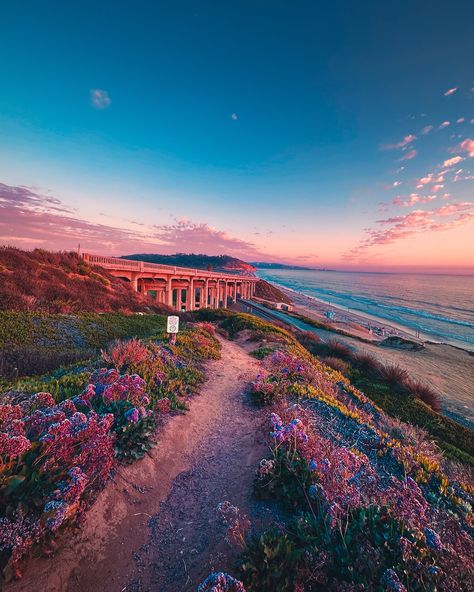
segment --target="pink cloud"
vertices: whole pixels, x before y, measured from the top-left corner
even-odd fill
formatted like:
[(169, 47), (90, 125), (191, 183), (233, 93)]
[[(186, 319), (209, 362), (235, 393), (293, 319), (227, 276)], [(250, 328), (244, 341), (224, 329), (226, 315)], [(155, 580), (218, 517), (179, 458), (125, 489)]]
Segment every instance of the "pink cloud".
[(399, 160), (401, 161), (410, 160), (416, 157), (417, 155), (417, 151), (414, 149), (412, 149), (404, 154)]
[(418, 203), (423, 204), (428, 203), (436, 199), (438, 197), (435, 195), (421, 196), (416, 193), (411, 193), (406, 200), (399, 196), (392, 201), (393, 204), (405, 207), (410, 207)]
[(467, 139), (460, 143), (459, 148), (462, 151), (467, 152), (470, 157), (474, 157), (474, 140), (470, 139)]
[(433, 130), (433, 126), (432, 125), (428, 125), (424, 127), (423, 127), (420, 133), (423, 135), (427, 135), (429, 132)]
[(459, 203), (447, 204), (442, 206), (435, 210), (433, 213), (439, 216), (447, 216), (458, 213), (463, 212), (470, 212), (473, 210), (474, 202), (457, 202)]
[[(370, 228), (366, 230), (366, 237), (355, 247), (346, 254), (345, 259), (354, 259), (365, 255), (372, 247), (390, 244), (423, 233), (445, 231), (472, 223), (474, 219), (474, 202), (461, 202), (450, 204), (446, 204), (434, 210), (414, 210), (404, 215), (397, 216), (376, 220), (376, 224), (384, 228)], [(411, 201), (416, 202), (415, 193)]]
[(412, 134), (409, 134), (403, 138), (400, 142), (393, 144), (387, 144), (381, 145), (381, 148), (386, 150), (403, 148), (407, 146), (409, 144), (416, 140), (416, 136)]
[(429, 173), (425, 176), (419, 179), (417, 183), (416, 188), (419, 189), (426, 185), (433, 183), (434, 183), (438, 184), (443, 182), (444, 178), (443, 173), (445, 173), (445, 171), (441, 171), (443, 172), (437, 174), (431, 173)]
[(440, 124), (438, 129), (440, 129), (440, 130), (445, 128), (449, 126), (450, 124), (450, 122), (449, 121), (445, 121)]
[(464, 123), (465, 119), (464, 117), (461, 117), (457, 119), (457, 123)]
[(449, 96), (455, 93), (458, 89), (457, 87), (455, 87), (448, 89), (444, 94), (444, 96)]
[(73, 212), (58, 199), (40, 194), (27, 187), (11, 186), (0, 183), (0, 241), (5, 244), (20, 245), (25, 248), (41, 246), (53, 250), (75, 250), (80, 242), (82, 250), (113, 255), (141, 252), (157, 252), (167, 254), (183, 251), (198, 252), (208, 254), (228, 254), (254, 260), (265, 255), (254, 244), (232, 236), (205, 223), (194, 223), (183, 219), (171, 225), (156, 225), (142, 228), (138, 222), (133, 222), (133, 228), (122, 228), (96, 223), (73, 216)]
[(453, 157), (444, 161), (441, 166), (444, 168), (453, 166), (459, 163), (464, 160), (464, 158), (460, 156), (457, 156)]

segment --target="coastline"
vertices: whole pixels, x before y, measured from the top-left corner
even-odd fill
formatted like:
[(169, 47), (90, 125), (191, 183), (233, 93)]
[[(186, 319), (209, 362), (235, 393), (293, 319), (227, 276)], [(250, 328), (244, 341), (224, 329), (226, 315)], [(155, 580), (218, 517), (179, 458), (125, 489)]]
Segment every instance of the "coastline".
[[(416, 379), (428, 384), (438, 392), (444, 414), (474, 430), (474, 394), (472, 388), (474, 377), (473, 352), (449, 343), (434, 342), (430, 339), (423, 342), (424, 348), (418, 351), (381, 346), (380, 342), (384, 337), (372, 334), (363, 326), (366, 320), (362, 314), (343, 311), (348, 317), (339, 323), (332, 323), (326, 328), (311, 328), (321, 339), (335, 338), (357, 351), (370, 354), (386, 365), (398, 365), (404, 368)], [(315, 321), (329, 323), (324, 314), (328, 304), (272, 282), (293, 300), (295, 312)], [(414, 340), (411, 334), (398, 331), (398, 336)], [(338, 333), (341, 328), (346, 334)], [(388, 329), (389, 323), (383, 323)]]
[[(294, 303), (295, 309), (299, 308), (306, 309), (307, 316), (315, 315), (317, 319), (353, 335), (357, 337), (375, 342), (380, 341), (389, 336), (397, 336), (424, 344), (445, 345), (474, 355), (474, 345), (472, 349), (468, 344), (446, 340), (440, 340), (427, 333), (416, 331), (410, 328), (392, 321), (387, 320), (367, 312), (352, 309), (305, 293), (275, 282), (270, 282), (287, 295)], [(342, 313), (334, 320), (329, 320), (325, 314), (328, 307)], [(367, 328), (371, 328), (372, 332)]]

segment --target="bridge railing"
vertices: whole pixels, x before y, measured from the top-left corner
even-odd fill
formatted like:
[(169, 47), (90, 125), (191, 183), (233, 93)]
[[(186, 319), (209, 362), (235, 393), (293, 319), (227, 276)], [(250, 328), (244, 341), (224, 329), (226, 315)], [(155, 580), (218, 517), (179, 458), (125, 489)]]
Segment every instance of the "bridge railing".
[(110, 257), (95, 255), (87, 253), (83, 253), (82, 258), (87, 262), (94, 265), (98, 265), (107, 269), (142, 272), (157, 272), (162, 271), (168, 274), (182, 274), (198, 276), (203, 276), (207, 278), (218, 279), (225, 279), (235, 281), (243, 280), (248, 281), (259, 280), (253, 276), (242, 276), (188, 268), (165, 265), (133, 260), (123, 259), (116, 257)]

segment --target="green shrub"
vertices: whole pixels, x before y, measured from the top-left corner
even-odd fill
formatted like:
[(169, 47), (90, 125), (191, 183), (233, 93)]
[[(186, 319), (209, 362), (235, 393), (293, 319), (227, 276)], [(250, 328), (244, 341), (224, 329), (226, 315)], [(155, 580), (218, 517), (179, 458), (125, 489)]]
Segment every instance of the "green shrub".
[(271, 354), (275, 351), (275, 347), (263, 346), (262, 346), (250, 352), (250, 354), (254, 357), (259, 360), (263, 360), (266, 357)]
[[(433, 591), (437, 589), (436, 571), (429, 568), (433, 565), (433, 554), (423, 541), (409, 530), (385, 508), (375, 505), (364, 508), (355, 508), (348, 513), (344, 528), (329, 528), (325, 514), (304, 514), (280, 528), (274, 528), (250, 540), (242, 559), (240, 577), (247, 588), (253, 592), (266, 592), (270, 590), (289, 592), (299, 589), (309, 592), (319, 592), (328, 588), (325, 584), (331, 584), (331, 590), (386, 590), (382, 584), (386, 571), (390, 570), (399, 577), (405, 588), (415, 592)], [(409, 556), (404, 556), (399, 542), (401, 535), (411, 543)]]
[(395, 393), (390, 386), (382, 382), (370, 378), (361, 373), (360, 370), (352, 369), (349, 376), (353, 385), (360, 389), (385, 411), (392, 416), (425, 429), (435, 441), (447, 457), (474, 466), (474, 439), (472, 430), (442, 415), (420, 400), (408, 394)]

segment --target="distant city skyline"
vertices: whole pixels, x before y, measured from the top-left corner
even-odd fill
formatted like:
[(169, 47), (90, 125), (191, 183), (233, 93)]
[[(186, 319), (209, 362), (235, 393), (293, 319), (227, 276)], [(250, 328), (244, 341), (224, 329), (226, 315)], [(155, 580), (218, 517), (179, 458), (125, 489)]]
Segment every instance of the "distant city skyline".
[(45, 6), (29, 0), (1, 8), (0, 34), (0, 242), (25, 248), (74, 249), (113, 255), (187, 252), (230, 255), (249, 261), (263, 261), (346, 270), (474, 272), (474, 68), (473, 4), (464, 0), (449, 4), (421, 0), (392, 3), (338, 1), (331, 3), (244, 0), (233, 4), (203, 1), (97, 3), (87, 0), (75, 6), (52, 0)]

